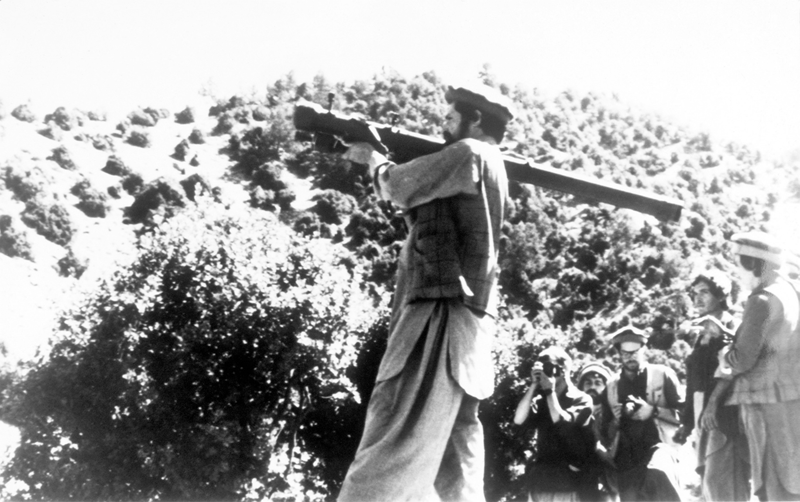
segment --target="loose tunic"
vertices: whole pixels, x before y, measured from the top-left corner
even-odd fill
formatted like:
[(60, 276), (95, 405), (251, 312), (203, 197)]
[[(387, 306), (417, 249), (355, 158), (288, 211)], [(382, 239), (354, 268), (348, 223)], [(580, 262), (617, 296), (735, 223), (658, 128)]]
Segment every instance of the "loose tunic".
[(339, 500), (383, 501), (404, 500), (483, 500), (484, 453), (482, 428), (477, 416), (479, 400), (492, 394), (494, 378), (491, 348), (497, 299), (497, 252), (508, 185), (504, 165), (497, 146), (466, 138), (438, 152), (401, 165), (382, 166), (373, 174), (378, 195), (405, 210), (409, 234), (400, 255), (389, 338), (369, 404), (363, 436), (340, 493)]

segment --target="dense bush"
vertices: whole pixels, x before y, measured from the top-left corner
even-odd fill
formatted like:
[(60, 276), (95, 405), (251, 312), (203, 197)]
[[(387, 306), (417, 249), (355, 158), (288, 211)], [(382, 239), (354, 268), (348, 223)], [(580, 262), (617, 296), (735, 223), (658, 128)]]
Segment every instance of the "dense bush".
[(175, 115), (175, 121), (180, 124), (187, 124), (195, 122), (195, 117), (196, 113), (193, 107), (186, 107), (185, 109)]
[(66, 255), (59, 259), (57, 263), (59, 274), (64, 277), (73, 277), (77, 279), (81, 277), (88, 267), (88, 263), (87, 260), (76, 257), (72, 249), (69, 249)]
[(236, 135), (231, 137), (230, 144), (231, 158), (237, 162), (237, 169), (247, 176), (252, 175), (255, 170), (265, 163), (276, 161), (281, 159), (284, 148), (293, 136), (294, 132), (285, 122), (277, 120), (265, 128), (257, 127), (247, 130), (240, 136)]
[(105, 217), (108, 210), (107, 197), (102, 193), (93, 188), (88, 181), (84, 179), (75, 184), (71, 189), (71, 193), (79, 198), (79, 202), (76, 207), (85, 213), (88, 217)]
[(154, 108), (148, 108), (144, 109), (136, 110), (130, 113), (127, 117), (131, 124), (140, 126), (151, 127), (156, 125), (161, 118), (165, 118), (168, 116), (168, 112), (152, 109)]
[(72, 171), (76, 169), (75, 163), (72, 159), (69, 152), (65, 146), (61, 145), (61, 146), (54, 148), (50, 157), (47, 157), (47, 160), (52, 160), (58, 164), (61, 168)]
[(151, 142), (149, 134), (145, 131), (139, 130), (131, 130), (128, 136), (127, 141), (129, 144), (143, 148), (151, 147)]
[(46, 123), (51, 123), (65, 131), (69, 131), (83, 125), (84, 123), (82, 114), (76, 111), (70, 112), (64, 107), (58, 107), (54, 112), (45, 116), (44, 121)]
[(126, 164), (119, 156), (115, 155), (110, 155), (107, 160), (106, 164), (102, 169), (102, 171), (115, 176), (119, 176), (123, 177), (127, 176), (131, 174), (131, 170)]
[(25, 208), (20, 217), (23, 223), (34, 229), (48, 240), (54, 243), (65, 247), (71, 240), (75, 230), (68, 211), (64, 206), (56, 202), (49, 202), (38, 199), (33, 199), (26, 202)]
[(0, 215), (0, 252), (10, 257), (20, 257), (25, 259), (32, 260), (33, 256), (31, 250), (31, 246), (23, 229), (15, 227), (14, 220), (11, 215)]
[(181, 208), (185, 207), (185, 199), (181, 185), (169, 179), (160, 178), (144, 185), (136, 194), (134, 201), (124, 212), (127, 221), (132, 224), (143, 223), (150, 224), (155, 223), (155, 217), (168, 218), (178, 213)]
[(41, 193), (51, 184), (52, 180), (38, 167), (32, 169), (24, 170), (11, 166), (7, 166), (2, 172), (6, 188), (10, 189), (19, 201), (26, 202), (36, 197)]
[(36, 116), (29, 108), (26, 104), (23, 104), (18, 106), (12, 110), (11, 115), (15, 118), (21, 121), (26, 122), (32, 122), (36, 121)]
[(175, 147), (172, 157), (177, 160), (182, 161), (186, 160), (186, 157), (189, 152), (190, 148), (189, 142), (185, 139), (178, 143)]
[[(142, 240), (137, 261), (117, 273), (75, 311), (66, 313), (47, 353), (31, 364), (26, 377), (9, 395), (17, 405), (13, 418), (22, 429), (22, 443), (4, 481), (15, 477), (25, 482), (16, 496), (52, 499), (185, 499), (234, 500), (254, 497), (291, 500), (332, 496), (323, 480), (327, 469), (341, 476), (358, 438), (358, 423), (363, 417), (358, 391), (347, 374), (353, 374), (358, 345), (380, 311), (359, 292), (352, 265), (327, 243), (295, 239), (274, 221), (254, 212), (244, 217), (218, 212), (219, 206), (205, 206), (203, 211), (185, 212)], [(329, 455), (331, 464), (320, 461)]]
[(188, 138), (189, 141), (194, 144), (201, 144), (205, 143), (205, 136), (203, 132), (199, 129), (193, 129)]

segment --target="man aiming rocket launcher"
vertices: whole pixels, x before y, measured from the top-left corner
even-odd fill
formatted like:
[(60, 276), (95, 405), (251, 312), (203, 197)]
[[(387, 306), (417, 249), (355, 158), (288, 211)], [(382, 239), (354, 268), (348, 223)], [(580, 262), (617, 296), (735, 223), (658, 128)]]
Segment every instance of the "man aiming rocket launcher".
[[(381, 153), (392, 152), (393, 160), (400, 163), (442, 150), (445, 146), (444, 140), (407, 131), (392, 125), (371, 122), (326, 109), (319, 105), (304, 100), (295, 105), (294, 124), (300, 134), (299, 138), (314, 139), (317, 148), (324, 151), (345, 151), (343, 143), (360, 142), (370, 143)], [(684, 204), (678, 199), (661, 196), (645, 191), (595, 179), (575, 173), (534, 163), (530, 160), (504, 154), (503, 159), (509, 180), (531, 184), (581, 197), (594, 202), (601, 202), (651, 215), (663, 221), (678, 221)]]
[(444, 141), (343, 115), (303, 101), (296, 106), (294, 124), (301, 133), (313, 133), (318, 148), (330, 151), (349, 143), (343, 158), (369, 167), (376, 196), (402, 210), (409, 233), (399, 254), (388, 340), (369, 401), (363, 435), (339, 494), (339, 502), (370, 502), (376, 500), (483, 500), (484, 457), (483, 428), (478, 416), (479, 401), (493, 394), (494, 374), (491, 346), (494, 335), (500, 297), (499, 251), (510, 179), (533, 184), (644, 212), (668, 221), (679, 218), (681, 202), (589, 179), (504, 155), (500, 148), (508, 122), (514, 118), (514, 104), (496, 89), (477, 83), (457, 87), (449, 86), (444, 97), (448, 104), (442, 123)]

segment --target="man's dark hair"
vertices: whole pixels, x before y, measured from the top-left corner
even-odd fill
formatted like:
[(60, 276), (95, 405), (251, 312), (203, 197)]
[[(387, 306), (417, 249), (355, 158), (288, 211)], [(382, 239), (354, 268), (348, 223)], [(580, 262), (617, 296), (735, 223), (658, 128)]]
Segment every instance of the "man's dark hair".
[[(487, 113), (481, 112), (480, 114), (481, 118), (480, 127), (483, 132), (494, 139), (499, 144), (502, 140), (506, 130), (506, 126), (503, 120)], [(470, 104), (460, 101), (454, 101), (454, 109), (461, 115), (462, 120), (473, 122), (478, 120), (477, 108)]]
[(740, 255), (739, 258), (740, 263), (744, 269), (753, 273), (755, 277), (761, 277), (763, 273), (765, 266), (765, 262), (763, 259), (757, 258), (750, 256), (744, 255)]
[(716, 298), (720, 300), (720, 306), (726, 311), (729, 307), (728, 299), (730, 292), (730, 288), (725, 289), (725, 285), (719, 283), (720, 279), (711, 274), (701, 273), (694, 280), (690, 286), (693, 287), (700, 283), (704, 283), (708, 286), (710, 291)]

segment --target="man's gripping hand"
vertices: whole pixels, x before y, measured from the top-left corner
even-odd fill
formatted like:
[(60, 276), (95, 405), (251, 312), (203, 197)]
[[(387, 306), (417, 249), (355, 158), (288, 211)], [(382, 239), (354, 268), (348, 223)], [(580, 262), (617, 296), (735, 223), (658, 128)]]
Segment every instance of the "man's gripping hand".
[(377, 167), (387, 162), (387, 158), (376, 150), (370, 143), (362, 142), (356, 142), (351, 145), (343, 155), (342, 158), (358, 164), (367, 165), (370, 171), (374, 176), (374, 172)]
[(637, 409), (633, 413), (631, 417), (634, 420), (644, 421), (650, 419), (654, 414), (655, 409), (653, 405), (651, 405), (642, 399), (638, 397), (634, 396), (629, 396), (629, 400), (635, 404)]

